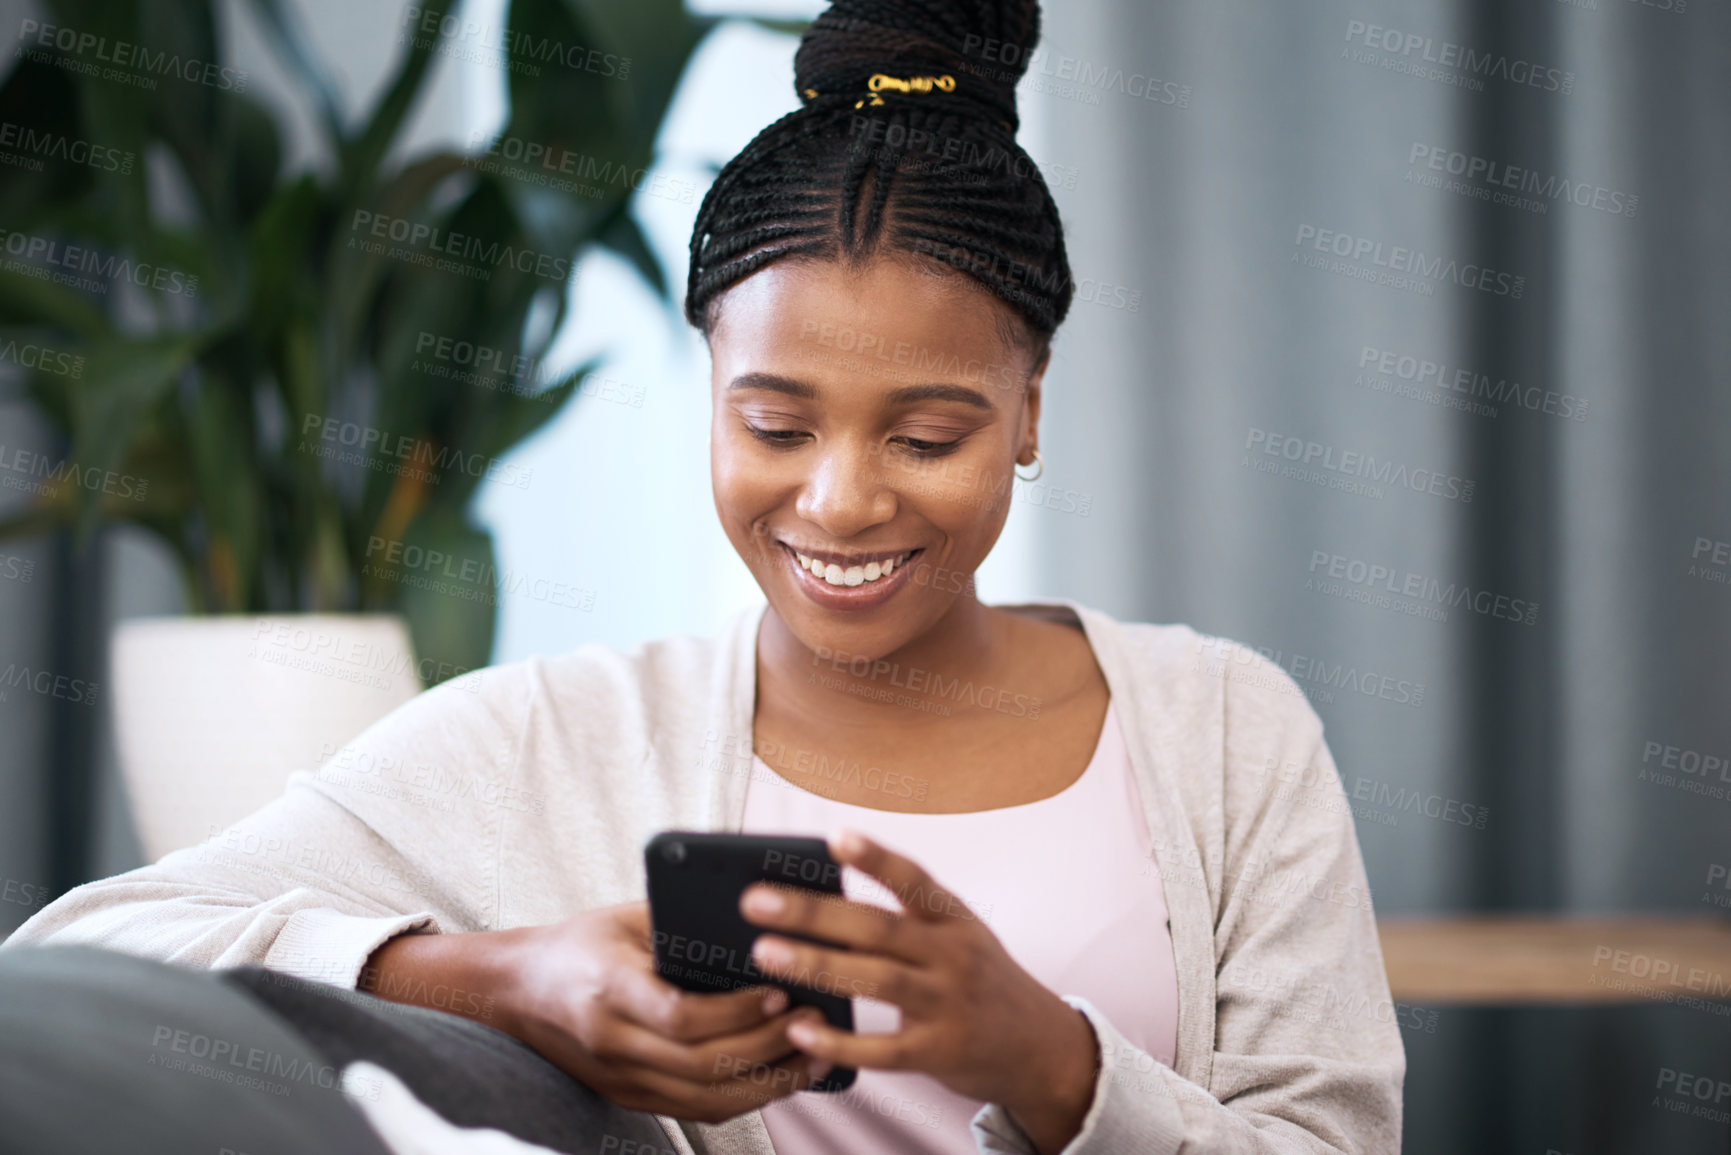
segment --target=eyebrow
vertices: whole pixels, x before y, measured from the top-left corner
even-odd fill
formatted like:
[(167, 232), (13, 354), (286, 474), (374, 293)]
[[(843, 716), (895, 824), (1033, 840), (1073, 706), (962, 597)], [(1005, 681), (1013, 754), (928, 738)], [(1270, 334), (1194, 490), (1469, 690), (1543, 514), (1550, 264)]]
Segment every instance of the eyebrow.
[[(989, 400), (979, 391), (960, 385), (941, 383), (931, 383), (896, 388), (885, 397), (886, 408), (931, 400), (957, 402), (988, 411), (993, 408)], [(808, 400), (816, 400), (817, 390), (809, 383), (773, 374), (754, 372), (748, 372), (735, 377), (728, 387), (729, 391), (753, 389), (775, 392)]]
[(776, 392), (804, 399), (816, 399), (816, 389), (808, 383), (771, 374), (756, 372), (746, 372), (734, 378), (728, 387), (729, 392), (752, 389)]

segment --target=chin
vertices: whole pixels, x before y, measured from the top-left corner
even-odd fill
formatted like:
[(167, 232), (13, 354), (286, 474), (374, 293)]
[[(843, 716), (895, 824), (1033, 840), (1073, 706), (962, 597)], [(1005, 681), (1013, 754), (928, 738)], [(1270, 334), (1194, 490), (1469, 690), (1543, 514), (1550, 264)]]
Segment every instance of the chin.
[[(910, 579), (904, 587), (873, 599), (870, 604), (824, 605), (821, 591), (815, 597), (776, 574), (774, 594), (767, 599), (790, 632), (821, 660), (844, 662), (875, 661), (914, 642), (946, 613), (953, 599), (941, 597), (930, 588)], [(911, 570), (909, 578), (918, 578), (918, 570)]]

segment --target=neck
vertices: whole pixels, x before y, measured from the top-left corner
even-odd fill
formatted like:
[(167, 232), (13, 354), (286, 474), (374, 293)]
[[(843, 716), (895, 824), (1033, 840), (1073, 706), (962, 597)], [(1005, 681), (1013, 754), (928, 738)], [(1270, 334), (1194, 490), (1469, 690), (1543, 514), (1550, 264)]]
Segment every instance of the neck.
[(933, 626), (895, 650), (870, 661), (859, 658), (821, 656), (799, 639), (771, 606), (764, 614), (757, 641), (758, 702), (772, 694), (779, 710), (792, 710), (832, 725), (882, 726), (889, 720), (899, 729), (942, 723), (946, 714), (936, 709), (910, 708), (909, 698), (943, 707), (942, 687), (946, 684), (991, 681), (995, 670), (1001, 672), (1007, 655), (1006, 612), (983, 605), (970, 594), (961, 596)]

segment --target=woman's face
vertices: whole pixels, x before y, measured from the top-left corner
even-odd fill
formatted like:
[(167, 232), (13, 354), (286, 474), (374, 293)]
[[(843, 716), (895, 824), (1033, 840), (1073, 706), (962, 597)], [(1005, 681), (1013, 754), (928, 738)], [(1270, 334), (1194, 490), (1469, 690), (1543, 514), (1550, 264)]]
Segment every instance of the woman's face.
[(1042, 365), (1003, 338), (1003, 306), (964, 275), (921, 271), (886, 258), (853, 273), (831, 262), (781, 261), (729, 288), (710, 342), (713, 362), (712, 482), (720, 522), (779, 617), (808, 648), (876, 659), (922, 636), (961, 599), (973, 599), (972, 574), (996, 541), (1007, 515), (1014, 465), (1035, 447)]

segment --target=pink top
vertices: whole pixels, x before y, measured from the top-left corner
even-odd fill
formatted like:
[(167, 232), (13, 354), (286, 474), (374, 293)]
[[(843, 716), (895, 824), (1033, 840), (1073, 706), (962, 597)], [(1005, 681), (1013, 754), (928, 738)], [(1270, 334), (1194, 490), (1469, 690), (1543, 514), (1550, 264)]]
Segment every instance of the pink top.
[[(1121, 731), (1110, 704), (1097, 747), (1082, 776), (1055, 796), (1021, 805), (964, 813), (901, 813), (838, 802), (797, 786), (754, 756), (742, 831), (825, 836), (838, 825), (849, 825), (909, 857), (983, 919), (1018, 963), (1055, 994), (1084, 996), (1136, 1046), (1170, 1067), (1176, 1050), (1177, 982), (1166, 904)], [(761, 1114), (777, 1155), (975, 1155), (969, 1122), (985, 1103), (959, 1095), (925, 1073), (865, 1069), (844, 1093), (797, 1093), (764, 1107)], [(909, 797), (920, 783), (849, 763), (842, 768), (814, 756), (789, 762), (789, 774), (811, 773), (879, 781), (887, 794)], [(898, 1030), (900, 1009), (876, 999), (854, 998), (855, 1029), (863, 1034)], [(890, 889), (851, 867), (843, 869), (843, 891), (850, 899), (895, 909)]]

